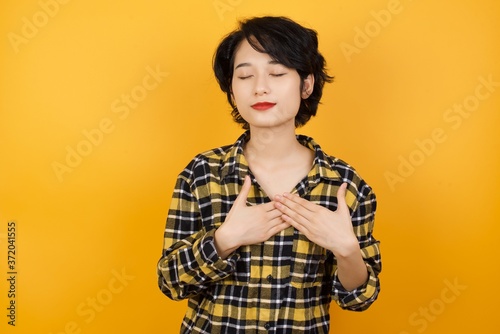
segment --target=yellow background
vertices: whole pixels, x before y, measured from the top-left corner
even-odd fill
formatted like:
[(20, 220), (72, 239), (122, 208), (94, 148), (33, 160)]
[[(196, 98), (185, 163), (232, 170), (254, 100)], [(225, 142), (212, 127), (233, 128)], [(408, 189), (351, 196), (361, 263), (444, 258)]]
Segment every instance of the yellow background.
[[(383, 259), (382, 288), (379, 300), (365, 313), (351, 313), (332, 306), (332, 333), (496, 333), (498, 306), (499, 162), (500, 50), (500, 2), (493, 0), (252, 1), (248, 0), (160, 1), (3, 0), (0, 13), (0, 224), (2, 278), (7, 271), (7, 222), (17, 222), (17, 327), (7, 326), (8, 286), (4, 277), (0, 286), (1, 333), (177, 333), (186, 305), (168, 300), (156, 287), (156, 263), (161, 253), (164, 223), (176, 175), (198, 152), (233, 142), (242, 130), (232, 122), (224, 95), (220, 92), (211, 72), (212, 54), (221, 37), (234, 28), (237, 18), (267, 14), (287, 16), (318, 31), (323, 53), (336, 82), (327, 86), (318, 116), (298, 132), (313, 136), (326, 151), (351, 163), (375, 190), (379, 201), (375, 234), (381, 241)], [(86, 155), (58, 175), (53, 166), (66, 165), (68, 148), (84, 151)], [(448, 109), (465, 104), (473, 111), (459, 114)], [(123, 95), (136, 96), (125, 115)], [(84, 132), (95, 133), (94, 144), (88, 146)], [(497, 83), (487, 90), (479, 78)], [(154, 82), (149, 71), (161, 72)], [(411, 160), (413, 165), (399, 166)]]

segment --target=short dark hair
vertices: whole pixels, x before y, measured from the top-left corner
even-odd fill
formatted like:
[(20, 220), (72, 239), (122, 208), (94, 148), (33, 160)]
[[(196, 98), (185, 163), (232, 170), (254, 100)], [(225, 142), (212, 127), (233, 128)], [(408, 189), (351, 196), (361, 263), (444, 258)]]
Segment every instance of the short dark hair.
[(334, 79), (326, 73), (326, 63), (324, 58), (318, 50), (318, 40), (316, 31), (302, 26), (288, 18), (282, 17), (265, 16), (252, 18), (239, 22), (239, 28), (225, 36), (217, 48), (213, 58), (213, 70), (222, 91), (226, 93), (228, 101), (233, 109), (231, 113), (236, 122), (242, 124), (244, 129), (248, 129), (249, 125), (241, 116), (232, 98), (232, 82), (235, 52), (239, 45), (245, 38), (256, 51), (269, 54), (272, 59), (277, 61), (285, 66), (296, 70), (303, 81), (311, 73), (314, 77), (314, 88), (312, 94), (306, 99), (302, 99), (299, 110), (295, 119), (295, 126), (299, 127), (306, 124), (312, 116), (316, 115), (317, 108), (321, 98), (325, 82), (330, 82)]

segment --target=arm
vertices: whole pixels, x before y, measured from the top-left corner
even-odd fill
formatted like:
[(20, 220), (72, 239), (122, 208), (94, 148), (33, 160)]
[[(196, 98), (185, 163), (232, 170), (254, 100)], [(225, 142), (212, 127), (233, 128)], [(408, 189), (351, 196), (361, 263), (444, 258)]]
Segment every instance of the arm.
[[(373, 231), (376, 206), (376, 199), (375, 195), (369, 187), (365, 186), (360, 189), (359, 201), (351, 216), (353, 229), (359, 244), (361, 257), (364, 263), (367, 273), (367, 278), (362, 284), (351, 290), (343, 285), (344, 276), (348, 270), (343, 269), (341, 259), (337, 258), (337, 270), (334, 274), (333, 281), (333, 298), (341, 308), (354, 311), (362, 311), (368, 308), (377, 298), (380, 291), (380, 284), (378, 276), (381, 271), (381, 259), (379, 243), (372, 235)], [(363, 192), (367, 193), (364, 196)]]
[(208, 231), (203, 225), (198, 200), (192, 189), (191, 184), (193, 169), (186, 168), (178, 177), (168, 214), (164, 238), (164, 244), (162, 256), (158, 262), (157, 270), (159, 287), (164, 294), (174, 300), (181, 300), (199, 293), (215, 281), (224, 279), (234, 271), (238, 255), (234, 254), (225, 260), (219, 259), (214, 243), (214, 229)]
[[(368, 308), (377, 297), (379, 290), (378, 274), (381, 268), (378, 242), (372, 238), (373, 223), (376, 205), (375, 196), (367, 185), (363, 183), (361, 191), (349, 192), (347, 197), (350, 204), (346, 203), (346, 183), (339, 187), (337, 194), (338, 207), (335, 211), (308, 201), (296, 195), (286, 193), (282, 196), (276, 196), (276, 206), (283, 214), (283, 219), (305, 235), (309, 240), (326, 249), (331, 250), (337, 260), (336, 269), (333, 275), (333, 286), (332, 297), (342, 308), (359, 311)], [(351, 216), (349, 208), (353, 211)]]
[(223, 223), (218, 229), (212, 228), (207, 231), (202, 222), (208, 217), (202, 217), (199, 204), (198, 191), (190, 184), (190, 180), (196, 179), (198, 183), (203, 184), (202, 177), (191, 175), (192, 171), (186, 169), (178, 178), (167, 220), (163, 255), (158, 264), (158, 275), (160, 288), (170, 299), (178, 300), (186, 298), (201, 292), (214, 282), (222, 280), (235, 272), (239, 255), (236, 251), (241, 245), (249, 245), (262, 242), (289, 226), (280, 219), (281, 213), (275, 209), (273, 203), (269, 203), (253, 206), (246, 206), (247, 196), (251, 187), (250, 176), (246, 177), (242, 188)]

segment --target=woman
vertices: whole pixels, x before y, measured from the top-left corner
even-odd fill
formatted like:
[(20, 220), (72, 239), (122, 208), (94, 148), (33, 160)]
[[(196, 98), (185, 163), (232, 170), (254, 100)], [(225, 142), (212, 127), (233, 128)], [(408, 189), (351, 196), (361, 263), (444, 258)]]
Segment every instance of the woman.
[(234, 144), (214, 149), (197, 155), (179, 175), (167, 220), (163, 255), (157, 264), (160, 290), (173, 300), (189, 299), (187, 312), (181, 326), (181, 333), (327, 333), (329, 329), (329, 306), (332, 299), (344, 309), (360, 311), (369, 307), (377, 297), (380, 289), (378, 275), (381, 269), (379, 242), (372, 237), (376, 200), (373, 191), (348, 164), (325, 153), (311, 138), (295, 134), (296, 128), (302, 126), (315, 114), (322, 95), (323, 85), (333, 79), (326, 73), (324, 59), (318, 50), (318, 40), (315, 32), (283, 17), (260, 17), (241, 22), (239, 28), (225, 37), (218, 47), (214, 57), (214, 71), (221, 88), (233, 108), (232, 115), (246, 130)]

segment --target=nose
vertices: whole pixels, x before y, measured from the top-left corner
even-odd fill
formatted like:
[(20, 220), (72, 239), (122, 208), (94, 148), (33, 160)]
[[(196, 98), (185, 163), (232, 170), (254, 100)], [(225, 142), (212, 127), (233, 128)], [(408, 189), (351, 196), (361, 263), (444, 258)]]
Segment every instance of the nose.
[(263, 75), (258, 75), (255, 81), (255, 94), (259, 96), (267, 94), (271, 91), (270, 90), (268, 79), (267, 76)]

